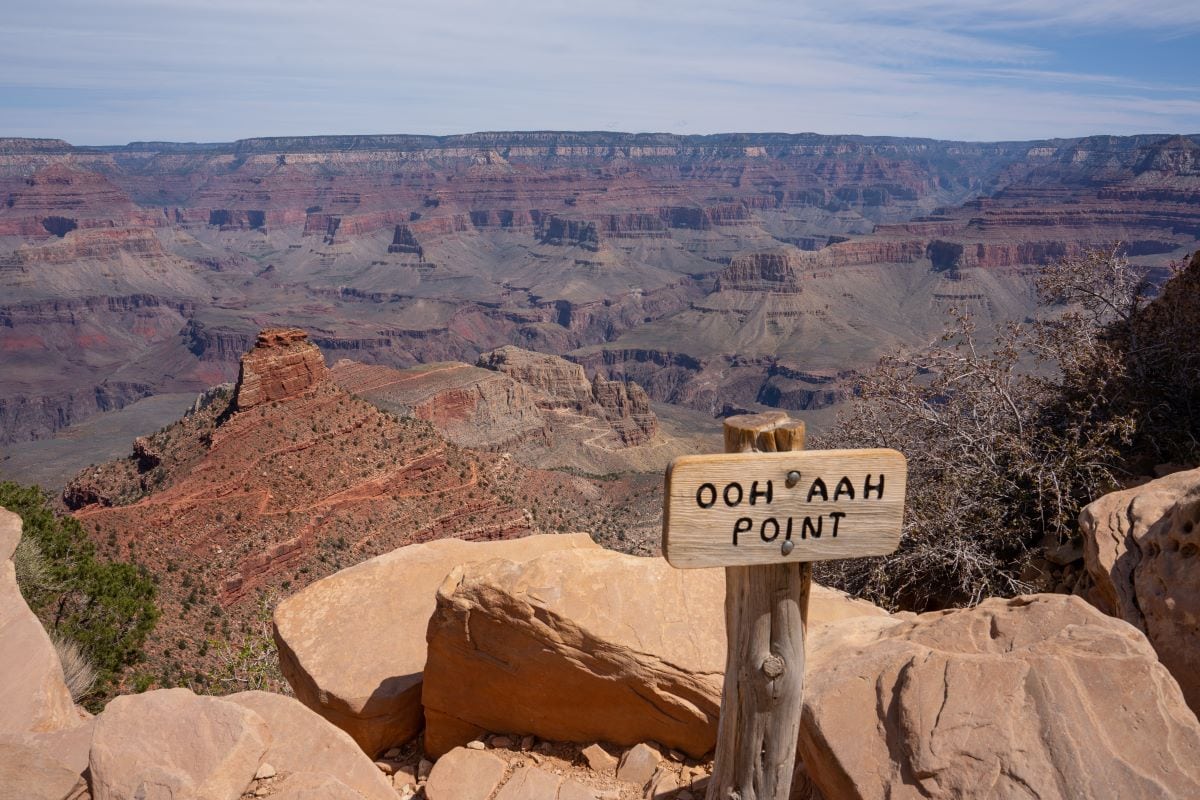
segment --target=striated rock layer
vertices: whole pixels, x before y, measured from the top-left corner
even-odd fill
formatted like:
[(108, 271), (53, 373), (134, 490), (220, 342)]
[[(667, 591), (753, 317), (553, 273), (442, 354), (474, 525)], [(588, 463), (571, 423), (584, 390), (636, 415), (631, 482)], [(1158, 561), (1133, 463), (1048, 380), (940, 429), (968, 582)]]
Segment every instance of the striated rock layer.
[[(606, 378), (634, 377), (652, 398), (721, 414), (727, 405), (803, 408), (835, 401), (846, 394), (764, 384), (775, 364), (797, 370), (864, 369), (896, 346), (920, 346), (939, 333), (946, 308), (971, 309), (986, 328), (1031, 313), (1030, 271), (1086, 247), (1124, 241), (1139, 264), (1157, 272), (1195, 246), (1200, 236), (1200, 177), (1195, 173), (1195, 137), (1156, 135), (1022, 142), (972, 143), (880, 137), (761, 134), (686, 135), (496, 131), (459, 136), (279, 137), (200, 146), (150, 142), (101, 149), (6, 138), (0, 158), (0, 344), (7, 380), (0, 388), (0, 441), (44, 437), (75, 421), (147, 394), (200, 389), (235, 377), (241, 345), (264, 324), (321, 329), (316, 344), (393, 368), (446, 360), (473, 362), (481, 353), (509, 343), (560, 355), (606, 345)], [(660, 375), (640, 368), (638, 353), (669, 359), (683, 352), (707, 367)], [(176, 312), (132, 315), (108, 307), (148, 296)], [(45, 306), (70, 301), (75, 314), (46, 314)]]
[(583, 367), (558, 357), (507, 346), (479, 356), (479, 366), (504, 373), (518, 382), (531, 387), (540, 393), (542, 407), (573, 409), (608, 421), (625, 445), (638, 445), (649, 441), (659, 431), (657, 419), (650, 407), (649, 399), (641, 387), (634, 383), (611, 381), (598, 374), (589, 385)]
[(478, 367), (456, 362), (437, 362), (400, 370), (341, 359), (334, 366), (330, 375), (339, 386), (396, 414), (427, 420), (456, 444), (475, 449), (510, 453), (525, 463), (546, 467), (567, 467), (590, 473), (661, 470), (673, 456), (687, 452), (687, 444), (663, 433), (645, 392), (633, 382), (609, 380), (599, 373), (589, 382), (580, 366), (554, 356), (508, 347), (482, 355)]
[(293, 328), (265, 329), (259, 334), (254, 349), (242, 357), (240, 372), (235, 393), (235, 404), (240, 411), (259, 404), (287, 399), (304, 391), (326, 378), (326, 368), (320, 350), (310, 342), (304, 330)]

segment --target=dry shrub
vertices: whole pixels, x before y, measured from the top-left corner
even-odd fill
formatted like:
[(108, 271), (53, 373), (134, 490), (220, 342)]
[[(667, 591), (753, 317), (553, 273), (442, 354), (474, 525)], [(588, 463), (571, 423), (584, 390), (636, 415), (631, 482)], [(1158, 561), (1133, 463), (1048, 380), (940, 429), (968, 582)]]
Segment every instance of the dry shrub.
[(92, 692), (98, 677), (95, 668), (76, 643), (56, 635), (51, 635), (51, 639), (63, 669), (65, 680), (73, 701), (78, 703)]
[(819, 564), (818, 578), (890, 608), (924, 610), (977, 603), (984, 598), (1050, 588), (1050, 576), (1035, 567), (1044, 547), (1058, 545), (1077, 535), (1076, 520), (1082, 506), (1115, 487), (1145, 414), (1137, 399), (1147, 376), (1136, 371), (1144, 354), (1135, 341), (1137, 324), (1148, 316), (1150, 285), (1116, 250), (1090, 253), (1048, 268), (1038, 281), (1039, 295), (1052, 312), (1044, 321), (1008, 326), (984, 347), (969, 315), (953, 313), (953, 324), (938, 344), (922, 351), (890, 355), (860, 381), (858, 397), (820, 445), (835, 447), (895, 447), (909, 458), (909, 486), (902, 543), (892, 556)]
[(55, 585), (49, 563), (34, 539), (28, 536), (22, 536), (17, 545), (12, 557), (17, 583), (26, 598), (27, 602), (31, 602), (43, 594), (52, 591)]

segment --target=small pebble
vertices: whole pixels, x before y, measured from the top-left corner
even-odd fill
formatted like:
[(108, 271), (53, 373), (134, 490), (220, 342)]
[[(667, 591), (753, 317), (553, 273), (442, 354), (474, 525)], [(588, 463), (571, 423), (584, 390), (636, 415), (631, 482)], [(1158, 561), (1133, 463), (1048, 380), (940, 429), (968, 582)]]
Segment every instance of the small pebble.
[(398, 757), (401, 753), (401, 749), (396, 747), (391, 748), (384, 754), (385, 758), (392, 759)]
[(527, 751), (532, 749), (534, 745), (535, 741), (535, 737), (531, 735), (526, 735), (521, 742), (521, 749)]
[(410, 784), (415, 785), (418, 781), (416, 773), (416, 766), (411, 764), (398, 766), (392, 777), (394, 787), (398, 789)]
[(254, 777), (256, 780), (260, 780), (275, 777), (277, 773), (276, 769), (271, 764), (264, 762), (258, 768)]
[(513, 744), (512, 740), (508, 737), (504, 736), (494, 736), (491, 740), (491, 746), (494, 748), (510, 749)]
[(417, 774), (418, 780), (424, 780), (428, 777), (432, 769), (433, 763), (427, 759), (422, 758), (419, 763), (417, 769)]
[(394, 773), (395, 769), (394, 765), (389, 762), (380, 760), (374, 762), (375, 766), (384, 774), (390, 776)]
[(484, 742), (477, 740), (473, 740), (466, 745), (467, 748), (473, 750), (485, 750), (486, 746)]

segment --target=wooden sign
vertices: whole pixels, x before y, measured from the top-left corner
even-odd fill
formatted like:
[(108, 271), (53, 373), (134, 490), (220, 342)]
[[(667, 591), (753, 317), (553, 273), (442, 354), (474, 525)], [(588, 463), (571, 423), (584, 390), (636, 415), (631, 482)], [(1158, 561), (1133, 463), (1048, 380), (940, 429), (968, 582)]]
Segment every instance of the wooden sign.
[(679, 457), (667, 469), (664, 497), (663, 554), (672, 566), (682, 568), (773, 564), (882, 555), (894, 552), (900, 541), (908, 466), (902, 453), (888, 449), (733, 453)]

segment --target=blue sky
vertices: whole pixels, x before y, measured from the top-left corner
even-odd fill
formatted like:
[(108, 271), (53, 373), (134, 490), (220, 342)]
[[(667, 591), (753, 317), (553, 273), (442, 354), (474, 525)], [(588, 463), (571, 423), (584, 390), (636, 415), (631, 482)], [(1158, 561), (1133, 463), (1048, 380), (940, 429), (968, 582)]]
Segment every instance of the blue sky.
[(114, 144), (135, 140), (222, 141), (265, 135), (396, 133), (448, 134), (485, 130), (606, 130), (691, 132), (760, 131), (878, 134), (981, 140), (1063, 137), (1102, 133), (1200, 133), (1200, 3), (1195, 0), (1021, 0), (1005, 3), (970, 0), (819, 0), (716, 2), (705, 0), (609, 0), (605, 2), (405, 0), (126, 0), (81, 2), (8, 0), (0, 16), (0, 136), (55, 137), (77, 144)]

